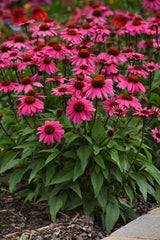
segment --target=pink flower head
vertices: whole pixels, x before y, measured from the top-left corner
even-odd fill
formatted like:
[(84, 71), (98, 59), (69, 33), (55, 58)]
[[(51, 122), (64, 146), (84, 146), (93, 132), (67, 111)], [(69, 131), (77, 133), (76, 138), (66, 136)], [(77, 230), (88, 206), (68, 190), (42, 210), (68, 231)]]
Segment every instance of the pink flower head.
[(60, 83), (58, 82), (63, 83), (65, 83), (63, 82), (67, 80), (65, 77), (61, 76), (57, 76), (52, 78), (48, 78), (47, 77), (46, 82), (55, 82)]
[(151, 130), (153, 137), (154, 138), (156, 139), (159, 144), (160, 140), (160, 128), (159, 130), (156, 128)]
[(156, 62), (156, 64), (152, 62), (148, 63), (147, 62), (144, 66), (145, 69), (149, 72), (153, 72), (160, 68), (160, 67)]
[[(43, 37), (50, 36), (57, 36), (58, 34), (55, 30), (55, 28), (51, 26), (50, 27), (47, 23), (43, 23), (38, 26), (34, 26), (34, 30), (32, 34), (32, 37), (36, 37), (42, 35)], [(31, 29), (32, 31), (32, 28)]]
[(89, 75), (91, 74), (89, 73), (95, 73), (95, 68), (91, 66), (87, 65), (82, 65), (78, 66), (75, 66), (72, 71), (75, 71), (76, 76), (78, 74), (83, 74), (84, 76)]
[(136, 111), (133, 115), (143, 116), (148, 118), (148, 120), (151, 114), (152, 116), (152, 112), (148, 109), (147, 108), (146, 106), (143, 110), (142, 108), (136, 109)]
[(135, 18), (127, 23), (126, 23), (125, 27), (128, 31), (129, 34), (133, 36), (136, 34), (140, 34), (144, 33), (144, 32), (146, 28), (146, 22), (141, 19), (141, 17), (137, 17)]
[(111, 62), (117, 65), (120, 63), (125, 63), (127, 60), (123, 53), (122, 52), (118, 52), (120, 51), (116, 48), (114, 47), (111, 47), (108, 51), (107, 53), (109, 60), (113, 61)]
[(76, 44), (74, 43), (78, 43), (83, 39), (83, 35), (81, 31), (75, 28), (74, 29), (70, 28), (66, 28), (62, 30), (60, 34), (60, 36), (64, 41), (65, 39), (67, 43), (70, 42)]
[[(51, 57), (61, 60), (63, 59), (61, 58), (67, 56), (67, 51), (64, 45), (58, 44), (53, 44), (53, 46), (46, 47), (45, 51), (44, 49), (44, 53), (45, 53), (47, 49), (47, 53), (49, 57)], [(43, 53), (43, 50), (42, 51)]]
[(120, 118), (121, 116), (125, 117), (127, 112), (128, 112), (128, 109), (123, 106), (124, 105), (118, 104), (120, 105), (115, 105), (113, 108), (113, 114), (114, 114), (118, 117)]
[(143, 54), (135, 52), (128, 52), (130, 53), (126, 53), (126, 57), (129, 59), (132, 59), (136, 61), (145, 60), (146, 60), (146, 58)]
[(68, 88), (69, 93), (73, 95), (74, 96), (78, 97), (80, 96), (84, 96), (84, 92), (83, 90), (86, 85), (86, 83), (83, 79), (82, 81), (80, 80), (75, 80), (71, 82), (70, 83), (70, 84)]
[(143, 85), (142, 84), (141, 82), (140, 84), (139, 77), (134, 75), (129, 75), (126, 79), (121, 81), (121, 82), (118, 83), (117, 87), (122, 88), (120, 89), (125, 89), (127, 88), (130, 93), (138, 93), (142, 91), (144, 94), (146, 90), (145, 89)]
[(10, 81), (2, 81), (0, 84), (0, 91), (4, 91), (4, 93), (8, 93), (10, 91), (14, 90), (16, 87), (17, 85), (18, 84)]
[(159, 11), (160, 9), (160, 0), (151, 0), (153, 1), (149, 0), (143, 0), (143, 7), (147, 8), (149, 11)]
[(109, 112), (109, 114), (111, 117), (114, 113), (114, 108), (117, 106), (119, 106), (119, 104), (115, 99), (114, 97), (111, 97), (111, 99), (107, 99), (106, 101), (101, 102), (101, 104), (102, 104), (104, 109), (105, 109), (106, 112)]
[(91, 98), (93, 100), (95, 97), (103, 99), (103, 95), (106, 98), (108, 98), (108, 94), (110, 94), (112, 96), (114, 95), (113, 84), (112, 80), (110, 79), (104, 80), (104, 77), (101, 75), (96, 75), (93, 79), (90, 77), (88, 77), (88, 82), (84, 88), (84, 92), (86, 93), (86, 97)]
[(29, 114), (27, 115), (33, 116), (35, 112), (42, 112), (42, 111), (44, 108), (44, 103), (40, 100), (36, 98), (33, 96), (24, 96), (19, 99), (20, 101), (21, 99), (21, 104), (17, 106), (18, 110), (18, 116), (24, 115)]
[(61, 84), (59, 87), (55, 88), (52, 89), (52, 91), (51, 95), (57, 95), (58, 96), (65, 95), (69, 94), (68, 87), (68, 85), (66, 84)]
[(40, 63), (39, 64), (40, 66), (39, 71), (43, 71), (42, 72), (46, 71), (48, 74), (55, 73), (57, 72), (57, 68), (55, 63), (54, 62), (50, 57), (44, 56)]
[(116, 100), (117, 102), (122, 104), (124, 106), (128, 108), (133, 107), (136, 109), (141, 107), (141, 105), (138, 101), (138, 99), (128, 94), (123, 94), (122, 96), (118, 95), (116, 96)]
[(15, 90), (18, 94), (23, 90), (24, 90), (26, 94), (30, 89), (33, 89), (33, 87), (31, 86), (42, 87), (44, 86), (39, 82), (35, 82), (35, 80), (39, 80), (34, 78), (36, 77), (32, 77), (32, 78), (27, 76), (25, 78), (24, 76), (21, 80), (21, 83), (19, 84), (18, 85), (15, 89)]
[(160, 109), (153, 106), (152, 106), (150, 110), (152, 114), (152, 116), (156, 117), (160, 117)]
[(148, 74), (147, 72), (140, 67), (138, 66), (134, 66), (130, 65), (127, 67), (127, 71), (132, 73), (136, 75), (136, 73), (139, 77), (144, 76), (142, 77), (147, 78)]
[(66, 109), (66, 115), (69, 115), (68, 118), (70, 120), (74, 122), (74, 123), (78, 122), (78, 124), (81, 124), (82, 120), (87, 120), (89, 121), (92, 117), (93, 112), (97, 110), (93, 107), (93, 106), (92, 102), (88, 100), (87, 101), (85, 97), (79, 97), (78, 99), (75, 97), (71, 97), (73, 98), (69, 99), (67, 108)]
[(55, 142), (54, 141), (55, 139), (57, 142), (61, 142), (61, 138), (63, 133), (64, 135), (64, 130), (62, 129), (63, 125), (58, 122), (60, 121), (45, 121), (45, 125), (41, 127), (38, 127), (38, 131), (37, 134), (40, 134), (39, 141), (39, 142), (43, 141), (43, 142), (48, 144), (48, 145)]
[(24, 36), (19, 34), (20, 35), (16, 35), (13, 40), (11, 40), (4, 43), (10, 48), (12, 47), (20, 49), (25, 48), (27, 49), (30, 48), (30, 44), (29, 41), (25, 40)]
[(93, 56), (92, 55), (88, 50), (89, 49), (80, 49), (78, 53), (78, 55), (75, 55), (70, 57), (72, 65), (88, 65), (93, 67), (95, 66), (94, 61), (95, 60)]

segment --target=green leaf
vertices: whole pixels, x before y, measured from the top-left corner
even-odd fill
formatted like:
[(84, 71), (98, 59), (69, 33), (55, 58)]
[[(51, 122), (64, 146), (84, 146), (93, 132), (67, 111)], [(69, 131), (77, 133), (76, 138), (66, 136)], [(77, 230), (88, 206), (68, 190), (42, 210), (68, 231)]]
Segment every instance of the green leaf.
[(81, 163), (81, 167), (83, 171), (84, 171), (88, 163), (89, 158), (92, 152), (92, 148), (88, 145), (83, 145), (79, 147), (77, 151), (77, 154), (80, 159)]
[(10, 175), (9, 182), (9, 191), (12, 192), (14, 191), (17, 184), (18, 183), (20, 182), (23, 176), (26, 171), (26, 169), (21, 169), (23, 168), (14, 170), (14, 172)]
[(147, 200), (147, 181), (144, 175), (143, 175), (139, 173), (130, 173), (130, 175), (136, 182), (139, 187), (140, 190), (143, 196), (145, 201)]
[(109, 170), (107, 166), (106, 165), (105, 169), (102, 169), (103, 174), (105, 178), (105, 179), (109, 181)]
[(142, 162), (143, 166), (147, 168), (145, 169), (149, 174), (150, 172), (150, 175), (154, 177), (154, 179), (158, 182), (156, 183), (160, 184), (160, 170), (158, 169), (152, 164), (148, 162)]
[(100, 173), (98, 174), (94, 171), (92, 171), (91, 174), (91, 180), (93, 187), (95, 195), (95, 199), (97, 197), (102, 187), (104, 178), (103, 179), (103, 175)]
[(111, 232), (112, 229), (117, 221), (119, 217), (120, 213), (119, 207), (111, 202), (110, 201), (107, 205), (106, 211), (105, 222), (106, 229), (108, 233)]
[[(81, 136), (77, 134), (74, 134), (69, 137), (65, 139), (67, 139), (66, 141), (67, 147), (69, 145), (75, 140)], [(63, 135), (64, 137), (66, 136), (64, 135)]]
[(130, 186), (129, 185), (125, 185), (124, 187), (125, 191), (131, 202), (133, 201), (134, 197), (133, 191), (132, 190)]
[(91, 145), (93, 143), (91, 138), (90, 137), (86, 135), (82, 135)]
[(54, 177), (52, 181), (51, 181), (49, 185), (54, 184), (62, 183), (70, 180), (73, 178), (73, 165), (69, 163), (67, 164), (61, 169), (60, 169)]
[(49, 155), (47, 159), (46, 160), (45, 165), (46, 165), (54, 159), (60, 154), (60, 151), (57, 149), (55, 149), (53, 153)]
[(107, 151), (110, 153), (112, 161), (115, 163), (116, 163), (116, 164), (121, 170), (121, 164), (120, 164), (118, 151), (114, 149), (111, 149)]
[(95, 207), (97, 203), (94, 199), (90, 200), (88, 200), (84, 199), (83, 202), (84, 214), (88, 215), (89, 217), (91, 214), (95, 209)]
[(55, 166), (54, 165), (52, 166), (48, 166), (46, 170), (45, 179), (45, 186), (47, 186), (50, 182), (54, 175), (55, 171)]
[(128, 161), (126, 155), (126, 153), (124, 152), (119, 152), (119, 156), (120, 166), (121, 172), (125, 172), (128, 168)]
[(105, 169), (105, 165), (102, 157), (99, 153), (99, 155), (93, 157), (94, 160), (101, 168)]
[(106, 187), (102, 187), (100, 192), (97, 197), (98, 202), (102, 208), (103, 210), (103, 215), (104, 213), (106, 208), (107, 200), (108, 192)]
[(73, 182), (75, 182), (78, 177), (82, 175), (84, 171), (82, 170), (80, 160), (79, 162), (79, 158), (76, 162), (74, 169), (73, 176)]
[(55, 197), (51, 196), (49, 199), (48, 204), (49, 202), (49, 209), (53, 223), (55, 221), (56, 217), (56, 216), (58, 212), (62, 206), (63, 204), (62, 200), (58, 197), (54, 196)]
[(34, 177), (35, 179), (36, 174), (42, 169), (44, 165), (44, 161), (42, 160), (36, 160), (30, 164), (28, 168), (32, 168), (32, 170), (29, 177), (28, 182), (29, 184), (31, 182)]
[(29, 147), (38, 146), (39, 144), (39, 142), (34, 142), (36, 141), (32, 142), (29, 142), (19, 145), (13, 148), (15, 148), (16, 149)]
[(67, 158), (76, 159), (77, 157), (74, 151), (67, 151), (63, 153), (63, 156)]
[(103, 126), (103, 125), (100, 119), (97, 118), (97, 119), (92, 129), (92, 137), (96, 143), (100, 143), (100, 141), (102, 141), (104, 139), (105, 129)]
[(82, 196), (80, 187), (78, 183), (79, 182), (74, 182), (76, 183), (72, 183), (70, 186), (70, 187), (73, 191), (77, 193), (77, 194), (82, 200)]
[(4, 158), (1, 158), (0, 173), (0, 174), (4, 172), (9, 169), (10, 169), (15, 166), (19, 163), (20, 159), (14, 159), (16, 158), (18, 154), (17, 152), (9, 151), (2, 157)]

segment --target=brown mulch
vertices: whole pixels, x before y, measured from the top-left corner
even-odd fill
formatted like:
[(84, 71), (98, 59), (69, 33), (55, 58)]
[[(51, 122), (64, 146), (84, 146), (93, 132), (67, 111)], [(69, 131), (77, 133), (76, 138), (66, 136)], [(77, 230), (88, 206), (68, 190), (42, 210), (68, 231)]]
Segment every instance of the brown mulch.
[[(105, 232), (97, 221), (94, 225), (92, 220), (89, 216), (81, 215), (77, 214), (73, 216), (68, 216), (63, 213), (59, 212), (57, 219), (53, 224), (49, 215), (46, 211), (45, 203), (41, 203), (27, 202), (23, 207), (23, 200), (19, 197), (15, 196), (8, 191), (6, 187), (0, 185), (0, 239), (5, 240), (63, 240), (99, 240), (109, 235)], [(137, 197), (136, 202), (137, 200), (138, 210), (141, 215), (152, 209), (158, 205), (152, 200), (146, 204), (141, 197)], [(113, 230), (118, 228), (124, 224), (120, 221)], [(25, 238), (22, 236), (25, 235)]]

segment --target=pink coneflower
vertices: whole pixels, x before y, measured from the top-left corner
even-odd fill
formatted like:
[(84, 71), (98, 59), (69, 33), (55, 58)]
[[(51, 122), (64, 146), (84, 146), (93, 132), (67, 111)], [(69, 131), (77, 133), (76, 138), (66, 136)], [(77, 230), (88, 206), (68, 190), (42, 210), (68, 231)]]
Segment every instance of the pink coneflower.
[(42, 87), (44, 86), (39, 82), (36, 82), (34, 81), (39, 79), (32, 78), (27, 76), (25, 78), (24, 76), (21, 80), (21, 83), (19, 84), (18, 85), (15, 89), (15, 90), (18, 94), (23, 90), (24, 90), (26, 94), (30, 89), (33, 89), (33, 87), (31, 86)]
[(60, 121), (45, 121), (45, 125), (41, 127), (38, 127), (37, 131), (38, 130), (37, 134), (40, 134), (39, 141), (39, 142), (43, 141), (43, 142), (48, 144), (48, 145), (55, 142), (53, 141), (56, 140), (57, 142), (61, 142), (62, 133), (63, 135), (64, 133), (64, 129), (62, 129), (63, 125), (58, 122)]
[(54, 62), (50, 57), (46, 56), (44, 56), (39, 64), (40, 67), (39, 70), (40, 71), (44, 72), (45, 70), (48, 74), (55, 73), (57, 72), (57, 68), (55, 63)]
[(96, 23), (101, 23), (99, 22), (104, 23), (106, 22), (106, 16), (111, 15), (113, 15), (113, 13), (110, 9), (108, 12), (103, 10), (99, 7), (91, 9), (90, 10), (90, 11), (86, 13), (86, 18), (91, 20)]
[(110, 117), (111, 116), (114, 114), (114, 110), (115, 106), (119, 106), (119, 104), (114, 97), (110, 97), (112, 98), (106, 100), (106, 101), (101, 102), (101, 104), (102, 104), (104, 109), (105, 109), (106, 112), (109, 112)]
[(160, 128), (159, 130), (156, 128), (151, 130), (153, 137), (154, 138), (156, 139), (159, 144), (160, 140)]
[(14, 25), (14, 24), (22, 22), (28, 20), (27, 16), (26, 18), (26, 14), (27, 12), (22, 8), (13, 8), (12, 13), (12, 25)]
[(127, 60), (123, 53), (119, 52), (118, 48), (112, 47), (108, 50), (107, 55), (108, 53), (108, 57), (112, 62), (113, 63), (117, 65), (120, 63), (125, 63)]
[(109, 78), (118, 83), (126, 79), (125, 78), (125, 77), (119, 73), (119, 71), (118, 69), (116, 73), (114, 73), (112, 72), (109, 76), (108, 74), (108, 78)]
[(95, 66), (94, 61), (95, 59), (91, 53), (90, 55), (90, 51), (89, 53), (88, 49), (81, 49), (78, 51), (78, 55), (75, 55), (70, 57), (72, 65), (88, 65), (93, 67)]
[(13, 40), (7, 41), (4, 43), (10, 48), (12, 47), (20, 49), (22, 48), (26, 48), (26, 49), (30, 48), (30, 44), (29, 41), (25, 40), (24, 36), (19, 34), (20, 35), (16, 35)]
[(60, 36), (64, 41), (65, 39), (68, 44), (68, 42), (75, 43), (79, 43), (83, 38), (84, 37), (82, 33), (77, 29), (74, 29), (66, 28), (62, 30), (61, 31)]
[(18, 116), (24, 115), (29, 114), (27, 115), (33, 116), (34, 114), (34, 113), (38, 112), (42, 112), (42, 111), (44, 108), (44, 103), (40, 100), (36, 98), (33, 96), (24, 96), (19, 99), (20, 101), (21, 99), (21, 104), (17, 106), (18, 110)]
[(148, 40), (143, 40), (138, 43), (137, 47), (141, 49), (147, 49), (145, 48), (149, 49), (153, 47), (153, 40), (151, 39), (146, 39)]
[(120, 104), (113, 107), (113, 114), (115, 114), (117, 118), (118, 116), (120, 119), (121, 116), (125, 117), (127, 112), (128, 112), (128, 108), (127, 110), (123, 105)]
[(84, 87), (84, 92), (86, 93), (86, 97), (91, 98), (93, 100), (95, 97), (103, 99), (103, 95), (106, 98), (108, 98), (108, 94), (110, 94), (112, 96), (114, 95), (113, 84), (112, 80), (110, 79), (105, 80), (103, 76), (101, 75), (95, 75), (97, 76), (93, 77), (94, 78), (88, 77), (88, 81), (86, 85), (86, 87)]
[(160, 9), (160, 0), (143, 0), (143, 7), (147, 8), (149, 11), (159, 11)]
[(92, 34), (91, 40), (96, 43), (105, 43), (108, 36), (109, 36), (110, 32), (105, 25), (101, 23), (97, 23), (95, 24), (93, 23), (94, 34)]
[(153, 72), (160, 68), (160, 67), (156, 62), (156, 64), (153, 62), (149, 62), (151, 63), (146, 63), (143, 67), (149, 72)]
[(71, 97), (73, 98), (69, 99), (67, 108), (66, 109), (66, 115), (69, 115), (68, 118), (70, 120), (74, 122), (74, 123), (78, 122), (78, 124), (81, 124), (82, 120), (87, 120), (89, 121), (92, 117), (93, 112), (97, 110), (93, 107), (93, 106), (92, 102), (88, 100), (87, 101), (85, 97), (79, 97), (78, 99), (75, 97)]
[(84, 76), (89, 75), (91, 74), (89, 73), (95, 73), (95, 68), (91, 66), (85, 65), (82, 65), (78, 66), (74, 66), (74, 69), (73, 67), (72, 71), (75, 71), (76, 76), (78, 74), (83, 74)]
[(121, 82), (118, 83), (117, 87), (122, 88), (120, 89), (125, 89), (127, 88), (130, 93), (138, 93), (142, 91), (144, 94), (146, 90), (145, 89), (143, 85), (142, 84), (141, 82), (140, 84), (139, 77), (134, 75), (129, 75), (126, 79), (121, 81)]
[(137, 17), (135, 18), (127, 23), (126, 23), (125, 27), (128, 31), (129, 34), (133, 36), (136, 34), (140, 34), (144, 33), (146, 26), (146, 22), (141, 19), (141, 17)]
[(59, 34), (54, 30), (56, 29), (50, 26), (46, 23), (43, 23), (38, 26), (34, 26), (34, 32), (32, 33), (32, 37), (36, 37), (40, 35), (44, 36), (42, 37), (51, 36), (56, 36)]
[(52, 78), (48, 78), (47, 77), (46, 82), (52, 82), (50, 81), (55, 82), (56, 82), (59, 83), (57, 82), (63, 83), (65, 83), (63, 82), (67, 80), (65, 77), (61, 76), (57, 76)]
[(70, 82), (70, 84), (68, 88), (69, 93), (73, 95), (73, 96), (80, 97), (78, 96), (83, 96), (85, 95), (83, 91), (84, 87), (86, 86), (86, 82), (82, 80), (83, 81), (77, 80), (73, 80), (75, 81)]
[(149, 116), (153, 114), (151, 112), (149, 108), (148, 110), (146, 106), (143, 110), (142, 108), (136, 109), (136, 112), (132, 114), (134, 115), (143, 116), (148, 118), (151, 117)]
[(48, 51), (47, 52), (49, 57), (52, 57), (57, 59), (62, 60), (63, 57), (67, 56), (67, 51), (64, 45), (59, 44), (55, 44), (52, 46), (46, 47), (44, 52)]
[(143, 54), (135, 52), (128, 52), (130, 53), (126, 53), (126, 58), (135, 60), (136, 61), (141, 61), (139, 60), (143, 61), (141, 60), (146, 60), (146, 58)]
[(66, 84), (61, 84), (60, 86), (52, 89), (52, 91), (51, 95), (57, 95), (58, 96), (65, 95), (69, 94), (68, 87), (68, 85)]
[(134, 66), (130, 65), (127, 67), (127, 71), (136, 75), (136, 73), (139, 77), (144, 76), (142, 77), (147, 78), (148, 74), (147, 72), (140, 67), (138, 66)]
[(20, 72), (28, 66), (34, 65), (38, 64), (38, 63), (40, 59), (41, 58), (36, 57), (32, 57), (34, 56), (30, 54), (26, 54), (26, 53), (21, 56), (22, 57), (21, 61), (18, 66), (18, 71)]
[(14, 90), (16, 87), (17, 85), (18, 84), (10, 81), (3, 81), (1, 82), (0, 83), (0, 91), (4, 91), (4, 93), (8, 93), (10, 91)]
[(0, 59), (0, 68), (5, 68), (8, 61), (4, 59), (5, 60)]
[(121, 96), (122, 95), (117, 95), (116, 97), (116, 101), (122, 105), (128, 108), (133, 107), (136, 109), (141, 107), (141, 105), (138, 101), (138, 99), (128, 94), (124, 94)]
[(80, 29), (80, 30), (83, 35), (92, 36), (94, 32), (94, 30), (92, 24), (87, 23), (89, 24), (83, 24), (81, 28)]

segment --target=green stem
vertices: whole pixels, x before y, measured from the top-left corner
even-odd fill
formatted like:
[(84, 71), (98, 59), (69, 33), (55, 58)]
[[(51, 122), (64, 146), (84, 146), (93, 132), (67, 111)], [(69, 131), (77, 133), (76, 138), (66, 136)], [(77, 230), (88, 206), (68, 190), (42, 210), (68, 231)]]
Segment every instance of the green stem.
[(97, 112), (98, 102), (98, 98), (96, 96), (95, 108), (96, 110), (94, 114), (93, 122), (93, 126), (92, 127), (94, 126), (96, 119)]
[(16, 121), (19, 122), (16, 111), (15, 111), (13, 102), (10, 92), (8, 91), (9, 102), (11, 107), (11, 109), (13, 112), (15, 116)]
[(13, 138), (10, 136), (1, 123), (0, 124), (0, 125), (5, 134), (6, 134), (15, 145), (17, 145)]

